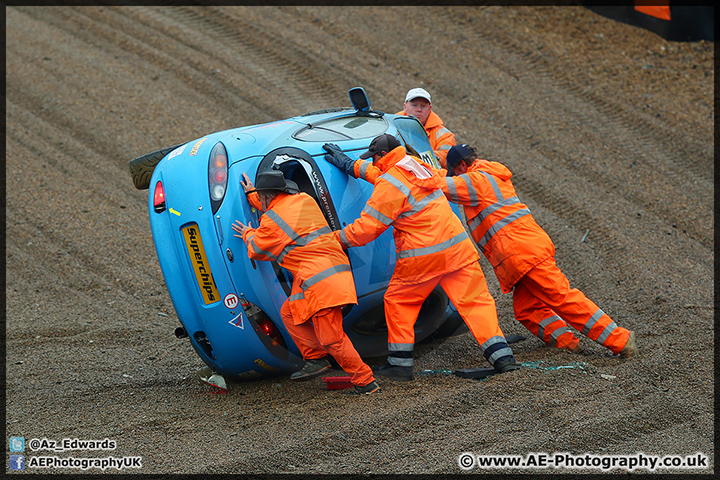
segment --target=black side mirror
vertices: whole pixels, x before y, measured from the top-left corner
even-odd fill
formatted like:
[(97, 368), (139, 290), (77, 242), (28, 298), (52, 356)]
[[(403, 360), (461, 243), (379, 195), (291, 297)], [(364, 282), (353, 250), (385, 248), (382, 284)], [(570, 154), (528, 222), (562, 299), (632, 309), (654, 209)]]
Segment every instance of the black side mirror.
[(350, 89), (348, 93), (353, 107), (360, 112), (364, 112), (368, 111), (370, 107), (370, 103), (366, 94), (362, 87), (356, 87), (351, 89)]

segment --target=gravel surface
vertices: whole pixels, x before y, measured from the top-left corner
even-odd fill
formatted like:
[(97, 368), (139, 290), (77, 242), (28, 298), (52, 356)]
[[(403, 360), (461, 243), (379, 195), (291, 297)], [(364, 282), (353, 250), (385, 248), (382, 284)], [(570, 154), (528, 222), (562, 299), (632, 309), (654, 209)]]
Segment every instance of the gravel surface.
[[(523, 455), (536, 452), (607, 455), (706, 455), (709, 466), (689, 472), (714, 473), (713, 266), (714, 42), (669, 42), (651, 32), (610, 20), (581, 7), (15, 7), (6, 7), (6, 436), (44, 439), (113, 439), (118, 445), (114, 451), (25, 452), (27, 460), (42, 455), (69, 457), (142, 456), (142, 467), (128, 473), (464, 474), (457, 464), (460, 453)], [(232, 385), (223, 395), (194, 379), (202, 363), (187, 342), (172, 336), (178, 322), (157, 261), (148, 221), (147, 191), (134, 190), (127, 168), (130, 158), (220, 130), (275, 120), (331, 106), (349, 106), (347, 89), (363, 85), (376, 110), (396, 112), (409, 88), (422, 85), (432, 93), (434, 108), (460, 141), (478, 146), (482, 157), (503, 162), (513, 170), (517, 192), (556, 243), (558, 264), (569, 278), (620, 325), (636, 331), (641, 355), (625, 361), (584, 337), (582, 356), (545, 347), (535, 336), (513, 346), (526, 369), (480, 381), (461, 379), (441, 371), (486, 365), (470, 334), (417, 347), (416, 370), (442, 370), (407, 383), (381, 381), (383, 393), (357, 399), (327, 390), (320, 380), (295, 385), (286, 376)], [(511, 295), (502, 295), (488, 263), (482, 260), (505, 334), (529, 334), (512, 316)], [(501, 470), (505, 473), (602, 473), (576, 468)], [(96, 473), (100, 470), (45, 468), (35, 473)]]

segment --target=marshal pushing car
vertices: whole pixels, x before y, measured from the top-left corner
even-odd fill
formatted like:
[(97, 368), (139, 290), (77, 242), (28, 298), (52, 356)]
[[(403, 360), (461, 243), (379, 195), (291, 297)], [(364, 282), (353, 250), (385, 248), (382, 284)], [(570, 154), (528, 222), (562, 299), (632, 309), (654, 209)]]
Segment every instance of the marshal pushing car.
[[(352, 178), (325, 160), (322, 145), (329, 142), (339, 145), (346, 154), (354, 159), (367, 149), (373, 138), (385, 132), (396, 136), (410, 153), (433, 165), (438, 164), (422, 125), (412, 116), (394, 115), (372, 110), (363, 88), (349, 90), (352, 108), (332, 108), (265, 124), (240, 127), (215, 133), (138, 157), (129, 163), (135, 188), (149, 190), (148, 200), (150, 224), (157, 255), (175, 309), (182, 326), (175, 331), (179, 338), (187, 337), (197, 353), (208, 366), (208, 374), (240, 380), (255, 379), (269, 374), (295, 371), (304, 364), (299, 351), (282, 323), (280, 309), (290, 293), (292, 282), (289, 272), (273, 262), (256, 262), (249, 259), (244, 241), (232, 235), (231, 225), (236, 220), (258, 226), (261, 213), (250, 206), (240, 183), (244, 171), (255, 183), (258, 173), (278, 168), (303, 191), (315, 199), (333, 231), (340, 229), (358, 218), (372, 192), (372, 185), (363, 180)], [(364, 358), (387, 354), (387, 332), (383, 308), (383, 297), (394, 268), (395, 252), (391, 228), (373, 242), (347, 251), (356, 284), (358, 304), (343, 308), (343, 328)], [(442, 290), (437, 288), (424, 304), (415, 326), (416, 341), (464, 332), (465, 325)]]

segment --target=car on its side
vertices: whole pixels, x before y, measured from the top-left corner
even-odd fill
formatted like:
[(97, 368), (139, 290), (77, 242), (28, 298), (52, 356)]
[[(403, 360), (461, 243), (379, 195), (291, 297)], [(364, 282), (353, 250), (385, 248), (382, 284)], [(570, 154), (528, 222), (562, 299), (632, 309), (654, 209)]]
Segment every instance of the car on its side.
[[(255, 184), (258, 173), (276, 168), (316, 200), (330, 227), (337, 231), (358, 218), (374, 187), (364, 180), (352, 178), (324, 159), (323, 143), (336, 143), (353, 160), (366, 150), (373, 138), (386, 132), (397, 137), (410, 153), (439, 168), (424, 129), (415, 117), (389, 114), (372, 110), (362, 87), (349, 90), (353, 108), (331, 108), (273, 122), (225, 130), (141, 156), (129, 162), (135, 188), (149, 189), (148, 204), (151, 230), (159, 262), (174, 307), (182, 326), (175, 330), (178, 338), (188, 337), (193, 348), (213, 373), (237, 380), (259, 378), (270, 374), (296, 371), (304, 363), (280, 316), (281, 305), (287, 300), (292, 283), (291, 275), (276, 263), (250, 260), (243, 240), (234, 236), (230, 226), (237, 220), (257, 227), (261, 213), (250, 206), (240, 183), (245, 172)], [(356, 285), (358, 304), (343, 308), (343, 327), (363, 358), (387, 354), (387, 333), (382, 298), (394, 269), (395, 249), (391, 228), (368, 245), (347, 250)], [(427, 299), (415, 325), (417, 342), (433, 337), (445, 337), (466, 331), (464, 323), (440, 287)]]

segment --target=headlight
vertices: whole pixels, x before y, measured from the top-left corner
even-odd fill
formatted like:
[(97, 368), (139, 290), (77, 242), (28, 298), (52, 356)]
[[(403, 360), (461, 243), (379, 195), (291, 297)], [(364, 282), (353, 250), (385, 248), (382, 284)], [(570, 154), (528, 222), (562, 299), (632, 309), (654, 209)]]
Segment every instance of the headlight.
[(224, 198), (227, 188), (228, 164), (227, 151), (222, 143), (217, 143), (213, 148), (210, 154), (208, 172), (209, 188), (212, 210), (213, 215), (218, 210)]

